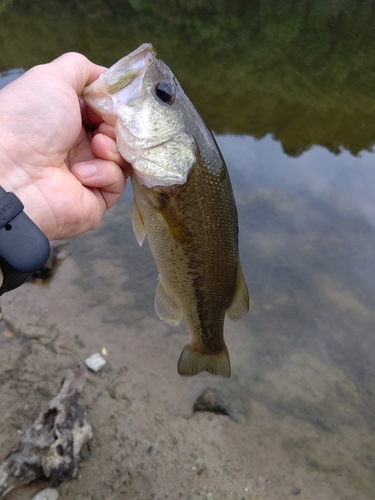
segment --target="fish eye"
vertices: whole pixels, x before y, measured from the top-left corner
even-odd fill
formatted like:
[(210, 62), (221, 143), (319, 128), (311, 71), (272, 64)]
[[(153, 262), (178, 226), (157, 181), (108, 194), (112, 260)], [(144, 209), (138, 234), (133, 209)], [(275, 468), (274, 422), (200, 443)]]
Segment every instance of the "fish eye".
[(163, 102), (171, 105), (174, 99), (173, 91), (169, 83), (165, 82), (160, 82), (155, 88), (155, 92), (157, 97)]

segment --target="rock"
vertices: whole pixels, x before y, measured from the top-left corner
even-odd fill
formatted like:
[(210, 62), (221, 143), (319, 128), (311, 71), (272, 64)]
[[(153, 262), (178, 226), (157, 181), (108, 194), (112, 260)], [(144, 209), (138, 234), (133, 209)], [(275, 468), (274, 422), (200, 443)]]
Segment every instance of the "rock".
[(35, 495), (33, 496), (31, 500), (57, 500), (59, 496), (58, 490), (54, 489), (48, 488), (39, 492)]
[(85, 361), (86, 367), (95, 372), (96, 372), (100, 371), (105, 365), (106, 364), (106, 360), (102, 357), (100, 353), (96, 353), (88, 357)]
[(291, 492), (293, 495), (299, 495), (301, 493), (301, 489), (299, 488), (293, 488)]
[(242, 402), (232, 394), (222, 389), (218, 389), (209, 387), (198, 397), (193, 407), (194, 412), (201, 411), (206, 411), (226, 415), (228, 416), (237, 423), (245, 421), (245, 413)]

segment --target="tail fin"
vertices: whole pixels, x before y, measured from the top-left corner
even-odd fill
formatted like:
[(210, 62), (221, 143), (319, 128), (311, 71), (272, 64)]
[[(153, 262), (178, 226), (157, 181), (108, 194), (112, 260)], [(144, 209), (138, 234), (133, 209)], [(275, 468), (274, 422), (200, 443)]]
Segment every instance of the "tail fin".
[(228, 378), (231, 376), (231, 372), (229, 356), (227, 348), (225, 344), (222, 350), (218, 353), (205, 354), (192, 349), (189, 343), (183, 349), (178, 362), (178, 373), (181, 375), (186, 375), (193, 376), (200, 372), (206, 371), (215, 375), (220, 375)]

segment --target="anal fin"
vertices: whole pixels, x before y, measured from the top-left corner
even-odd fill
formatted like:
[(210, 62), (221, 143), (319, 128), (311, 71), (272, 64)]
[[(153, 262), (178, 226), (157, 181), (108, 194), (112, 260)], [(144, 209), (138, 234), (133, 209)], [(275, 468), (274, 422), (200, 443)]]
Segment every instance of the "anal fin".
[(182, 319), (183, 315), (175, 304), (165, 291), (160, 280), (156, 291), (155, 302), (155, 310), (160, 319), (161, 319), (165, 322), (174, 326), (178, 325)]
[(249, 311), (249, 298), (247, 286), (240, 266), (239, 265), (237, 276), (237, 284), (235, 294), (232, 303), (227, 311), (229, 318), (234, 321), (240, 318)]

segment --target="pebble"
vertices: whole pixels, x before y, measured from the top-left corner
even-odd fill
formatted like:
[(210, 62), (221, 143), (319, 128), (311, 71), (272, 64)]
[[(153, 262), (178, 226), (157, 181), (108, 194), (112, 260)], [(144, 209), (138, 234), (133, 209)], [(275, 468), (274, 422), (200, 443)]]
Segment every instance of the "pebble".
[(35, 495), (33, 496), (31, 500), (57, 500), (59, 496), (58, 490), (54, 489), (48, 488), (39, 492)]
[(99, 372), (104, 366), (106, 364), (106, 360), (102, 357), (100, 353), (95, 353), (89, 357), (85, 360), (85, 364), (87, 368), (95, 372)]
[(301, 489), (299, 488), (296, 488), (292, 489), (291, 493), (294, 495), (299, 495), (301, 493)]
[(197, 475), (201, 475), (205, 470), (206, 468), (202, 458), (200, 457), (198, 457), (195, 461), (191, 469), (197, 473)]

